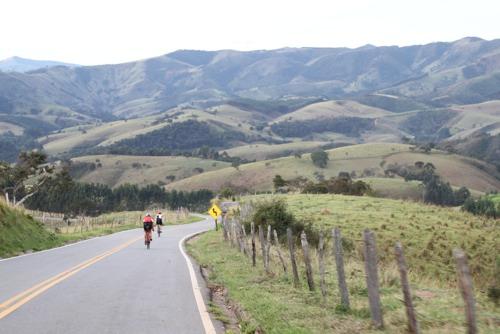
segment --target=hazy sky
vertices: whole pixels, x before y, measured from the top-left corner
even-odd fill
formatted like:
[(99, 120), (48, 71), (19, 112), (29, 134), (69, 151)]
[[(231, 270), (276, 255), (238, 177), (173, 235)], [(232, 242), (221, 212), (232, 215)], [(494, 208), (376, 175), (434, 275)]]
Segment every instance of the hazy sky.
[(287, 0), (137, 0), (0, 0), (0, 59), (16, 55), (29, 58), (58, 60), (86, 65), (129, 61), (161, 55), (179, 49), (200, 49), (204, 50), (231, 49), (247, 50), (305, 46), (328, 47), (348, 46), (357, 47), (368, 43), (378, 45), (400, 45), (421, 44), (436, 41), (451, 41), (467, 36), (475, 36), (487, 39), (500, 38), (500, 25), (498, 18), (500, 7), (500, 0), (307, 0), (301, 1)]

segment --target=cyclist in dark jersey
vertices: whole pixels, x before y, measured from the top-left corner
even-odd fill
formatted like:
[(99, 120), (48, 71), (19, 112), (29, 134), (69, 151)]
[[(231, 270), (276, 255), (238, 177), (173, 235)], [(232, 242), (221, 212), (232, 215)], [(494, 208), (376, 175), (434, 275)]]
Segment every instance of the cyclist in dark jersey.
[(163, 219), (162, 215), (160, 211), (159, 210), (156, 216), (156, 223), (158, 231), (158, 237), (162, 233), (161, 226), (163, 226)]

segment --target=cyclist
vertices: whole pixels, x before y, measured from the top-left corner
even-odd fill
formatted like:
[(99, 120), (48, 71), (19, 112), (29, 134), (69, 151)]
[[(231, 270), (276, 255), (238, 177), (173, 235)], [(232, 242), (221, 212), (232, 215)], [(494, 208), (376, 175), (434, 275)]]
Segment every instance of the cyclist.
[(163, 221), (161, 212), (159, 210), (156, 216), (156, 224), (158, 231), (158, 235), (159, 237), (162, 232), (161, 227), (163, 225)]
[(149, 213), (148, 212), (144, 218), (143, 223), (143, 224), (145, 235), (145, 245), (148, 245), (152, 240), (152, 231), (154, 231), (153, 219)]

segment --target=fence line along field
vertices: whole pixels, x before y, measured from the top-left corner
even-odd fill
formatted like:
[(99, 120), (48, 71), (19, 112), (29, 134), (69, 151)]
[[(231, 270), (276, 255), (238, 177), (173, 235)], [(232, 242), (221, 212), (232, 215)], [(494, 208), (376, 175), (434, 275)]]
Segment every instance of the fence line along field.
[[(103, 214), (95, 217), (83, 216), (79, 216), (71, 217), (61, 213), (55, 213), (27, 210), (25, 212), (42, 223), (47, 229), (55, 233), (64, 235), (79, 234), (111, 233), (123, 229), (138, 227), (142, 227), (142, 220), (145, 214), (145, 211), (128, 211)], [(184, 224), (193, 222), (200, 219), (192, 215), (187, 208), (180, 208), (177, 210), (173, 210), (154, 208), (148, 212), (154, 217), (159, 210), (162, 213), (164, 224), (169, 225)]]
[(498, 291), (499, 257), (499, 220), (479, 218), (449, 209), (400, 201), (332, 195), (288, 195), (279, 197), (288, 203), (288, 207), (307, 234), (290, 231), (276, 233), (276, 241), (272, 244), (269, 229), (281, 231), (283, 226), (274, 222), (270, 217), (260, 221), (254, 210), (258, 210), (259, 202), (277, 200), (269, 196), (253, 196), (243, 198), (240, 213), (226, 219), (222, 233), (212, 232), (200, 236), (189, 244), (189, 249), (199, 262), (210, 270), (209, 279), (216, 289), (226, 288), (228, 298), (244, 310), (241, 320), (243, 333), (258, 330), (268, 333), (375, 333), (381, 331), (388, 333), (401, 333), (406, 329), (412, 333), (478, 333), (497, 333), (500, 325), (498, 315), (498, 301), (491, 292)]

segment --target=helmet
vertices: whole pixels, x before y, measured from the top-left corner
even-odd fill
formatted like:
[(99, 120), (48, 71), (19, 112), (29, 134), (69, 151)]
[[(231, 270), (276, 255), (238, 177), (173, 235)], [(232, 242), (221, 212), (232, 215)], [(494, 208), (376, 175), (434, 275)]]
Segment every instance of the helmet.
[(151, 214), (149, 213), (147, 213), (146, 216), (151, 216)]

